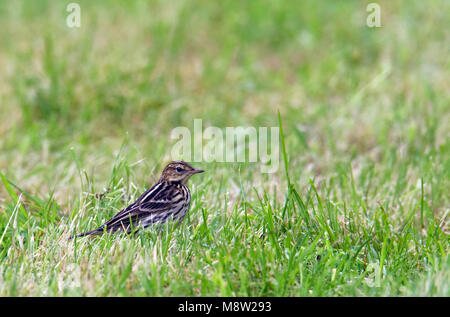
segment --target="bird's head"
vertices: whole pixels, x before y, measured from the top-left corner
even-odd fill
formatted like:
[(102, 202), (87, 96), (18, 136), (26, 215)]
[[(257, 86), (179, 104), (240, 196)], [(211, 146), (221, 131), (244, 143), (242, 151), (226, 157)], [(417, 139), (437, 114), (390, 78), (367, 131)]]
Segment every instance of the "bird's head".
[(170, 182), (179, 182), (185, 184), (191, 176), (195, 174), (204, 172), (204, 170), (196, 169), (187, 163), (182, 161), (173, 161), (166, 166), (163, 171), (160, 180), (164, 180)]

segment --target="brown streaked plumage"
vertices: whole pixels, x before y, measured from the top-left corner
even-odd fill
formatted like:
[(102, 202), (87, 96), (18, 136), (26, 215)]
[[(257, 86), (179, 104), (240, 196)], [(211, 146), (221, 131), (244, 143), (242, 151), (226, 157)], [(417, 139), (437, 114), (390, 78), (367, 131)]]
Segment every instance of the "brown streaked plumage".
[(191, 197), (190, 191), (186, 184), (190, 176), (205, 171), (194, 168), (186, 162), (180, 161), (173, 161), (165, 167), (158, 182), (140, 196), (135, 202), (119, 212), (97, 229), (70, 237), (70, 238), (79, 237), (90, 235), (100, 234), (106, 231), (113, 233), (117, 231), (123, 231), (129, 233), (156, 223), (163, 223), (172, 219), (179, 222), (183, 220), (189, 208)]

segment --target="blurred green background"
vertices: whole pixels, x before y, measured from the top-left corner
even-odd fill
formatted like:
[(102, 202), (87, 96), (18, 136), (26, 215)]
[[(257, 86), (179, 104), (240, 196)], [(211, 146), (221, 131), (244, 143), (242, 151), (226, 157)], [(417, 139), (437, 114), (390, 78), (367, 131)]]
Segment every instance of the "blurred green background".
[[(366, 27), (366, 1), (237, 1), (79, 1), (81, 9), (81, 28), (69, 28), (66, 24), (68, 1), (0, 1), (0, 55), (0, 167), (33, 190), (40, 189), (44, 193), (57, 184), (62, 188), (69, 165), (73, 165), (70, 149), (74, 148), (84, 166), (110, 159), (127, 136), (136, 160), (144, 158), (147, 170), (170, 156), (170, 131), (177, 126), (193, 127), (193, 118), (202, 118), (204, 126), (277, 126), (277, 110), (281, 112), (287, 136), (287, 146), (292, 166), (302, 170), (300, 182), (312, 177), (331, 175), (341, 163), (367, 161), (384, 166), (388, 174), (394, 173), (397, 159), (407, 160), (418, 179), (420, 170), (428, 169), (432, 173), (448, 173), (449, 133), (449, 5), (447, 1), (380, 1), (382, 28)], [(441, 200), (448, 188), (439, 183), (432, 191), (434, 200)], [(421, 175), (431, 181), (434, 174)]]

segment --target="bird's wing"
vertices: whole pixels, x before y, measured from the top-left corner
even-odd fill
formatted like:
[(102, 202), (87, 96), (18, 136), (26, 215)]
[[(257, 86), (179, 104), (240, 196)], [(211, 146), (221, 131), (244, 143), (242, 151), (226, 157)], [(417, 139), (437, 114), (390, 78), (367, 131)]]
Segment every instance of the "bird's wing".
[(173, 198), (177, 191), (172, 189), (168, 189), (166, 184), (161, 183), (157, 183), (144, 193), (132, 204), (118, 213), (116, 215), (101, 226), (102, 230), (105, 226), (107, 228), (105, 229), (114, 231), (121, 228), (125, 228), (131, 224), (133, 224), (137, 226), (140, 220), (152, 214), (166, 211), (171, 209), (174, 202)]
[(155, 188), (146, 194), (143, 194), (137, 203), (140, 211), (153, 213), (154, 212), (158, 212), (170, 209), (176, 201), (181, 192), (178, 188), (164, 183), (159, 183), (152, 187)]

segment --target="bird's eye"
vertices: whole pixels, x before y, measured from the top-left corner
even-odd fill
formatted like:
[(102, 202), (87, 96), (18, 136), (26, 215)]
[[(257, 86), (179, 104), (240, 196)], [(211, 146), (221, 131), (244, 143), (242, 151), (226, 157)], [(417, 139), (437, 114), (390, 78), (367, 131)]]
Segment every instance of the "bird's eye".
[(182, 172), (183, 170), (184, 169), (180, 167), (176, 167), (176, 171), (178, 172)]

